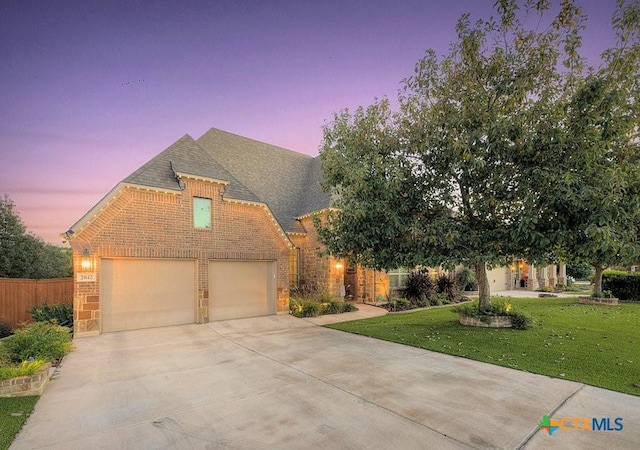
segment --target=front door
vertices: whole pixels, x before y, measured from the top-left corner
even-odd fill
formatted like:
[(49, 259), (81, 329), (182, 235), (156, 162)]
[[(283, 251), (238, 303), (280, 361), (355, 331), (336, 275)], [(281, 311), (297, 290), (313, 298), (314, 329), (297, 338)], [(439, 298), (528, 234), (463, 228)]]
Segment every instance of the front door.
[(345, 300), (357, 300), (357, 265), (353, 263), (349, 263), (346, 268), (344, 276), (345, 296)]

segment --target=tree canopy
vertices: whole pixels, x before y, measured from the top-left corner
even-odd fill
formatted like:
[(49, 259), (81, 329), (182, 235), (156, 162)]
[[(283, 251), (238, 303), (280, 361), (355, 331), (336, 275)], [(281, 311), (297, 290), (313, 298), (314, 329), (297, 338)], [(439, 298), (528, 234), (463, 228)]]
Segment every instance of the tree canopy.
[(26, 228), (16, 211), (13, 201), (6, 195), (0, 199), (0, 277), (11, 278), (30, 278), (37, 279), (67, 277), (72, 276), (71, 250), (44, 243), (40, 238), (27, 232)]
[[(551, 2), (503, 0), (496, 2), (497, 19), (472, 21), (464, 14), (457, 23), (457, 41), (451, 45), (449, 54), (439, 57), (431, 50), (416, 64), (414, 75), (404, 80), (398, 97), (399, 109), (393, 112), (387, 99), (376, 101), (370, 107), (338, 113), (325, 128), (321, 151), (325, 189), (334, 195), (334, 207), (323, 221), (317, 220), (319, 235), (331, 253), (377, 269), (390, 269), (403, 265), (466, 265), (475, 267), (480, 293), (480, 307), (488, 306), (491, 298), (485, 269), (517, 257), (526, 257), (532, 262), (544, 261), (578, 248), (569, 246), (571, 231), (582, 232), (563, 212), (562, 180), (573, 177), (571, 153), (579, 154), (580, 163), (574, 170), (584, 182), (593, 174), (585, 172), (585, 163), (593, 156), (583, 146), (599, 150), (603, 140), (591, 136), (593, 129), (587, 122), (588, 110), (595, 102), (586, 96), (594, 86), (591, 77), (584, 78), (580, 54), (580, 34), (585, 18), (574, 1), (562, 1), (558, 13), (549, 18)], [(629, 127), (618, 124), (614, 117), (625, 109), (622, 90), (614, 108), (603, 105), (617, 131), (615, 140), (603, 132), (624, 153)], [(601, 160), (617, 171), (620, 164), (605, 156)], [(638, 119), (635, 111), (628, 110), (629, 123)], [(584, 203), (595, 202), (599, 197), (591, 195)], [(600, 191), (613, 186), (597, 183)], [(591, 73), (593, 80), (603, 80), (597, 73)]]
[(610, 265), (635, 262), (640, 256), (640, 142), (638, 134), (638, 98), (640, 82), (640, 6), (638, 1), (624, 3), (620, 1), (614, 13), (612, 23), (617, 39), (617, 46), (604, 52), (602, 65), (597, 69), (593, 69), (566, 89), (566, 94), (560, 101), (559, 115), (554, 126), (558, 139), (550, 152), (546, 152), (547, 159), (532, 175), (535, 187), (541, 194), (538, 204), (538, 211), (554, 221), (546, 224), (546, 229), (558, 236), (558, 256), (566, 260), (586, 261), (595, 268), (595, 293), (601, 292), (602, 271)]

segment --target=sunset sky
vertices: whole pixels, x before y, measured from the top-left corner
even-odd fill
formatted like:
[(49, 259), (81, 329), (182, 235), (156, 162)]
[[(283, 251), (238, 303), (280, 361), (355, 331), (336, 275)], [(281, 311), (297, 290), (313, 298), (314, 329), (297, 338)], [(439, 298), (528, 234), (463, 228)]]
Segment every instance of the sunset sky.
[[(9, 194), (28, 229), (49, 243), (62, 244), (60, 236), (121, 180), (186, 133), (196, 138), (213, 127), (315, 156), (322, 138), (321, 128), (338, 110), (370, 104), (376, 96), (395, 98), (402, 79), (412, 74), (413, 66), (429, 47), (442, 55), (455, 38), (455, 23), (461, 14), (469, 11), (474, 19), (491, 15), (494, 0), (242, 1), (34, 1), (4, 1), (0, 7), (0, 195)], [(581, 0), (588, 19), (583, 45), (592, 65), (598, 65), (600, 52), (613, 43), (610, 19), (616, 0)]]

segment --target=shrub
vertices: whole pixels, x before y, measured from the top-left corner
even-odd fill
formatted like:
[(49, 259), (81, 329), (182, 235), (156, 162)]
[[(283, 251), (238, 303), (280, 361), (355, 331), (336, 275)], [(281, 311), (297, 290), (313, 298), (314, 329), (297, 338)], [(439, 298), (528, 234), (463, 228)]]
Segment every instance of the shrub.
[(7, 346), (2, 343), (0, 343), (0, 367), (3, 366), (8, 366), (12, 364), (11, 357), (11, 356), (8, 350)]
[(602, 292), (598, 293), (593, 293), (591, 296), (591, 297), (596, 298), (613, 298), (614, 296), (611, 291), (607, 290), (603, 290)]
[(436, 292), (439, 294), (445, 294), (449, 303), (455, 302), (459, 299), (461, 295), (457, 285), (455, 281), (454, 277), (447, 274), (441, 274), (438, 278), (437, 283), (437, 287)]
[(292, 298), (290, 301), (290, 310), (292, 314), (296, 317), (314, 317), (318, 315), (320, 311), (320, 304), (313, 300), (306, 298), (299, 298)]
[(73, 307), (72, 303), (49, 305), (46, 302), (39, 307), (33, 307), (29, 312), (33, 318), (34, 321), (43, 322), (54, 322), (61, 326), (73, 329)]
[(342, 300), (337, 300), (335, 299), (328, 302), (322, 303), (322, 307), (320, 313), (321, 314), (339, 314), (345, 312), (350, 312), (358, 309), (353, 304), (346, 302)]
[(412, 309), (414, 307), (410, 301), (406, 299), (402, 298), (392, 298), (389, 302), (387, 306), (389, 311), (393, 312), (398, 311), (403, 311)]
[(334, 299), (326, 303), (321, 303), (321, 309), (320, 314), (338, 314), (342, 313), (347, 312), (357, 311), (357, 308), (351, 303), (341, 300)]
[(540, 289), (540, 291), (545, 292), (553, 292), (556, 290), (551, 286), (542, 286)]
[(17, 362), (28, 360), (29, 358), (38, 359), (51, 362), (60, 359), (70, 351), (72, 345), (70, 329), (48, 322), (33, 322), (25, 327), (16, 330), (13, 337), (2, 342), (9, 352), (12, 361)]
[(13, 331), (11, 326), (7, 323), (3, 321), (0, 321), (0, 339), (7, 337), (13, 334)]
[(464, 268), (455, 273), (455, 281), (459, 289), (463, 291), (474, 291), (478, 289), (477, 280), (476, 282), (475, 276), (471, 270), (467, 268)]
[(640, 301), (640, 273), (634, 272), (608, 271), (603, 272), (602, 286), (603, 290), (608, 290), (612, 292), (613, 296), (621, 300), (634, 301)]
[(428, 273), (421, 271), (413, 271), (408, 274), (406, 287), (403, 290), (403, 295), (411, 302), (415, 304), (419, 302), (427, 302), (431, 300), (435, 294), (435, 283)]
[(22, 376), (30, 376), (36, 374), (44, 365), (46, 361), (38, 360), (32, 361), (24, 361), (16, 366), (10, 366), (0, 367), (0, 380), (4, 380)]
[(575, 263), (567, 264), (566, 268), (566, 272), (568, 276), (572, 277), (579, 280), (587, 280), (593, 275), (594, 271), (593, 267), (588, 263), (584, 262)]

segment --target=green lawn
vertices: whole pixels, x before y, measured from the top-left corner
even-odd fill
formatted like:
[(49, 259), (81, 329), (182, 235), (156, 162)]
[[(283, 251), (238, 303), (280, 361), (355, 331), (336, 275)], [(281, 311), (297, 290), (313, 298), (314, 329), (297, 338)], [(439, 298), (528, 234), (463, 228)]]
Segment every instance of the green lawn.
[(466, 327), (459, 324), (456, 314), (449, 308), (431, 309), (409, 314), (389, 315), (370, 319), (334, 324), (331, 328), (431, 350), (539, 374), (576, 381), (595, 386), (640, 396), (640, 304), (624, 304), (612, 307), (580, 305), (572, 298), (536, 298), (532, 299), (508, 299), (517, 311), (529, 314), (535, 323), (529, 330), (493, 329)]
[(6, 398), (0, 398), (0, 450), (8, 449), (14, 439), (33, 410), (35, 405), (39, 398), (38, 396), (30, 396), (26, 397)]

